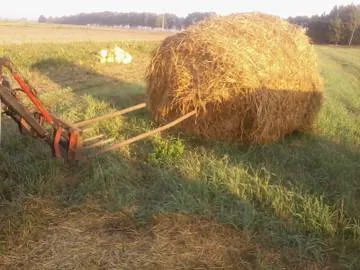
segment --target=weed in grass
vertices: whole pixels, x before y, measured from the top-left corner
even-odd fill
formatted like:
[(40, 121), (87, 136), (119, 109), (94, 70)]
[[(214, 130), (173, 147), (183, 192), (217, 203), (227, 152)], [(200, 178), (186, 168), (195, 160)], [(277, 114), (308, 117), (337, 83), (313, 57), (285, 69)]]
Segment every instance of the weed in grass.
[(154, 148), (153, 152), (149, 153), (147, 159), (151, 164), (158, 165), (162, 165), (175, 166), (177, 161), (178, 161), (184, 156), (185, 146), (182, 140), (178, 138), (170, 138), (165, 140), (160, 137), (155, 137), (154, 141), (153, 139)]

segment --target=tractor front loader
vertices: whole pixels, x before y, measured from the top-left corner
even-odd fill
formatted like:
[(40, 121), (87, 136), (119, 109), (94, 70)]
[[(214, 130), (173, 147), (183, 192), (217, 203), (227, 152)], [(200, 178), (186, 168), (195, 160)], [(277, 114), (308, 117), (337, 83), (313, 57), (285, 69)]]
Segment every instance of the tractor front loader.
[[(25, 134), (29, 134), (42, 140), (48, 144), (51, 148), (53, 153), (56, 158), (65, 158), (69, 160), (84, 160), (88, 158), (116, 150), (122, 147), (143, 139), (166, 130), (174, 126), (195, 115), (195, 110), (165, 125), (121, 142), (113, 143), (115, 138), (104, 138), (103, 134), (91, 138), (83, 139), (83, 136), (92, 124), (138, 110), (142, 109), (146, 107), (146, 102), (118, 111), (92, 119), (76, 123), (69, 123), (54, 116), (45, 106), (38, 97), (36, 90), (27, 83), (15, 67), (9, 58), (4, 57), (0, 59), (0, 100), (2, 103), (2, 113), (8, 116), (16, 122), (21, 133)], [(12, 88), (11, 78), (4, 75), (4, 68), (8, 69), (12, 78), (16, 81), (20, 88)], [(21, 91), (33, 106), (26, 106), (20, 96)]]

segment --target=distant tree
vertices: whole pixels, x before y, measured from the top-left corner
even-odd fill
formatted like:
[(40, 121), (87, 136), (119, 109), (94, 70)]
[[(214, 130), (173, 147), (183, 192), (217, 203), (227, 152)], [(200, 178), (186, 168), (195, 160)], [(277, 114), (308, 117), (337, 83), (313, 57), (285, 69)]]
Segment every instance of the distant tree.
[(358, 6), (353, 5), (351, 15), (351, 25), (352, 29), (351, 34), (349, 41), (349, 47), (350, 45), (351, 47), (354, 36), (354, 35), (356, 31), (360, 25), (360, 7)]
[(75, 15), (53, 18), (49, 17), (46, 22), (50, 22), (62, 24), (67, 24), (84, 25), (91, 24), (98, 25), (117, 26), (121, 25), (125, 26), (138, 27), (138, 26), (155, 28), (155, 27), (169, 29), (182, 29), (184, 26), (184, 18), (178, 17), (174, 14), (165, 14), (159, 15), (152, 13), (145, 13), (147, 12), (140, 13), (132, 12), (128, 13), (106, 12), (98, 12), (94, 13), (83, 13)]
[(181, 28), (181, 25), (179, 25), (179, 17), (178, 17), (174, 14), (167, 14), (169, 13), (165, 14), (166, 22), (166, 28), (171, 29), (176, 29)]
[(306, 28), (308, 36), (316, 43), (330, 43), (346, 45), (352, 44), (353, 45), (360, 45), (360, 5), (355, 5), (351, 5), (339, 6), (335, 6), (329, 14), (323, 14), (319, 16), (313, 16), (309, 18), (305, 17), (301, 17), (289, 18), (288, 21)]
[[(91, 25), (121, 26), (158, 28), (171, 29), (183, 29), (198, 22), (207, 18), (216, 16), (215, 12), (194, 12), (189, 14), (184, 18), (168, 13), (159, 15), (159, 14), (144, 12), (140, 13), (134, 12), (127, 13), (111, 12), (83, 13), (75, 15), (59, 17), (46, 17), (42, 14), (38, 20), (41, 23), (56, 23), (60, 24)], [(306, 29), (307, 35), (311, 38), (313, 42), (325, 44), (329, 43), (345, 45), (360, 45), (360, 5), (353, 5), (335, 6), (329, 14), (323, 14), (319, 16), (315, 16), (309, 17), (305, 16), (291, 17), (288, 20), (289, 22), (300, 26)]]
[(329, 43), (329, 24), (327, 18), (322, 16), (316, 16), (312, 17), (308, 27), (307, 34), (315, 43), (324, 44)]
[(46, 17), (43, 15), (42, 15), (38, 18), (38, 22), (41, 23), (46, 23), (47, 21)]
[(164, 15), (159, 15), (156, 18), (154, 27), (155, 26), (157, 28), (162, 28), (164, 24), (164, 28), (166, 24), (166, 19)]
[(142, 13), (132, 12), (127, 13), (111, 12), (105, 11), (107, 12), (83, 13), (69, 16), (57, 17), (50, 17), (46, 19), (43, 15), (39, 17), (39, 21), (44, 22), (48, 22), (62, 24), (89, 25), (87, 24), (97, 25), (116, 26), (145, 27), (171, 29), (182, 29), (190, 25), (209, 17), (217, 16), (215, 12), (195, 12), (190, 14), (185, 18), (179, 17), (174, 14), (167, 13), (158, 15), (153, 13), (143, 12)]
[(360, 8), (358, 7), (360, 6), (351, 5), (347, 5), (345, 6), (341, 6), (337, 7), (337, 11), (334, 7), (334, 9), (329, 15), (329, 17), (334, 18), (337, 16), (339, 16), (342, 22), (341, 31), (341, 36), (340, 43), (344, 45), (355, 44), (360, 44), (360, 42), (359, 35), (357, 35), (358, 29), (359, 31), (358, 27), (355, 27), (354, 15), (356, 14), (356, 9)]
[(185, 27), (187, 27), (194, 24), (207, 18), (214, 17), (216, 16), (216, 13), (212, 12), (195, 12), (188, 14), (189, 15), (185, 18), (184, 23)]
[(288, 20), (290, 23), (298, 25), (304, 28), (307, 28), (309, 26), (310, 22), (311, 19), (309, 17), (305, 16), (299, 16), (297, 17), (292, 17), (288, 18)]
[(342, 22), (339, 16), (336, 16), (335, 18), (330, 21), (330, 35), (329, 39), (331, 43), (332, 42), (336, 45), (338, 45), (340, 41), (341, 37), (341, 32)]

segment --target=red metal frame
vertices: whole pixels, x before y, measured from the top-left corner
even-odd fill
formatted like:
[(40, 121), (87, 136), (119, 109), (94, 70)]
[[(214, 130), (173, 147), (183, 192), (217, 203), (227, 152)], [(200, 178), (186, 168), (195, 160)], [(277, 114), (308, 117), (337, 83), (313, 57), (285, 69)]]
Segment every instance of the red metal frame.
[[(89, 125), (147, 107), (145, 102), (131, 107), (92, 119), (80, 122), (74, 124), (70, 124), (53, 116), (44, 106), (38, 98), (36, 93), (15, 69), (11, 61), (7, 58), (0, 58), (0, 97), (8, 107), (7, 114), (11, 116), (19, 125), (35, 135), (47, 141), (50, 145), (56, 158), (61, 158), (65, 157), (70, 160), (81, 160), (85, 159), (85, 151), (91, 149), (97, 149), (96, 153), (87, 153), (87, 157), (94, 156), (112, 151), (166, 130), (197, 114), (195, 110), (184, 115), (165, 125), (148, 132), (143, 133), (134, 137), (108, 147), (109, 142), (114, 142), (115, 138), (106, 139), (99, 141), (104, 135), (99, 135), (89, 139), (82, 141), (81, 137)], [(8, 68), (14, 78), (18, 83), (22, 90), (30, 100), (35, 107), (37, 111), (33, 113), (21, 103), (15, 90), (2, 86), (3, 79), (2, 72), (3, 67)], [(44, 128), (44, 121), (53, 128), (53, 134)], [(90, 145), (89, 146), (89, 142), (94, 142)], [(98, 147), (106, 147), (101, 149)]]
[(79, 130), (72, 130), (71, 129), (70, 134), (68, 149), (68, 159), (77, 160), (81, 159), (81, 158), (78, 151), (81, 147), (80, 133)]
[(53, 147), (54, 155), (56, 158), (61, 158), (62, 156), (62, 154), (60, 146), (60, 142), (62, 137), (63, 129), (61, 127), (56, 130), (55, 131), (54, 139), (53, 143)]
[(42, 104), (38, 98), (36, 96), (33, 91), (31, 91), (30, 87), (26, 84), (22, 77), (18, 73), (13, 71), (12, 74), (14, 78), (19, 84), (22, 90), (24, 91), (35, 106), (37, 109), (41, 114), (43, 116), (47, 123), (51, 125), (54, 124), (54, 121), (51, 115), (50, 114)]
[[(27, 109), (24, 110), (13, 119), (18, 122), (20, 128), (25, 127), (29, 132), (33, 127), (24, 118), (24, 114), (33, 121), (35, 120), (39, 125), (41, 130), (45, 122), (54, 128), (53, 136), (49, 135), (45, 138), (52, 147), (55, 158), (62, 158), (64, 155), (64, 151), (67, 152), (67, 156), (71, 159), (76, 158), (76, 150), (79, 145), (79, 131), (66, 124), (65, 122), (57, 119), (47, 110), (38, 98), (35, 91), (31, 89), (30, 85), (27, 84), (19, 72), (16, 71), (12, 62), (7, 58), (0, 58), (0, 82), (2, 78), (2, 71), (3, 67), (6, 67), (17, 82), (22, 90), (30, 100), (33, 105), (34, 105), (37, 112), (31, 113), (31, 111)], [(21, 103), (16, 91), (12, 91), (12, 89), (7, 89), (11, 92), (12, 96), (19, 101), (14, 103)], [(62, 141), (68, 149), (64, 149), (61, 145)], [(10, 114), (16, 114), (15, 112), (11, 111)]]

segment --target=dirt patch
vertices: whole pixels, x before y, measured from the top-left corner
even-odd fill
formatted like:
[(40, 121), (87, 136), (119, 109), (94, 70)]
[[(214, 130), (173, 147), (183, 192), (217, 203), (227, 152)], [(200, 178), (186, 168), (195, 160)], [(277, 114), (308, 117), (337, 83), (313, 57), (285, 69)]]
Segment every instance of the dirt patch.
[[(155, 269), (256, 269), (264, 267), (278, 269), (285, 269), (281, 259), (280, 252), (263, 247), (249, 232), (236, 230), (228, 226), (222, 225), (208, 219), (182, 214), (160, 214), (155, 216), (145, 224), (140, 224), (124, 213), (108, 213), (91, 204), (84, 205), (79, 208), (58, 208), (52, 202), (38, 199), (32, 199), (26, 202), (23, 213), (15, 219), (1, 220), (1, 234), (5, 236), (4, 241), (3, 254), (0, 258), (1, 269)], [(304, 266), (300, 269), (309, 268)]]

